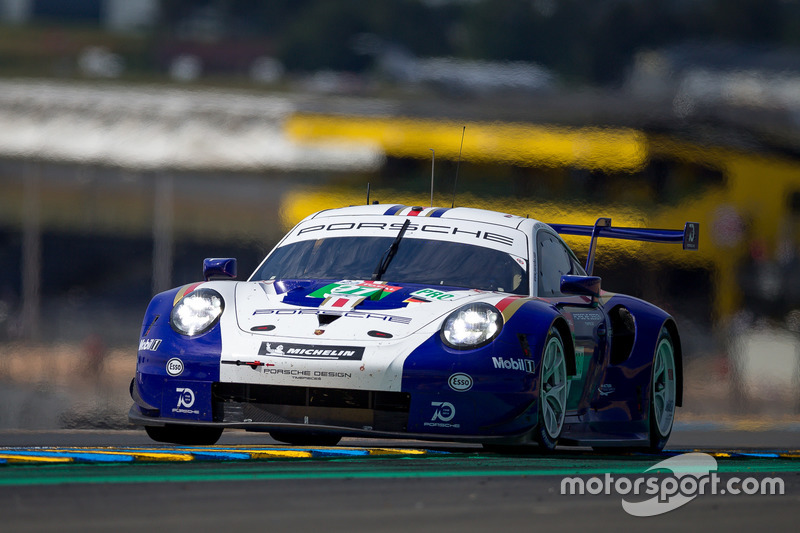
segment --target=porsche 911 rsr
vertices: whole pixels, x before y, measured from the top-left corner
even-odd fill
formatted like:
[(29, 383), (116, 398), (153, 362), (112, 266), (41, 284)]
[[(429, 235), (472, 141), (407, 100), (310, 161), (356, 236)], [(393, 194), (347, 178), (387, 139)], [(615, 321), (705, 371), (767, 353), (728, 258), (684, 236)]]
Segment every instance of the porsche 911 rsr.
[[(640, 299), (601, 290), (601, 279), (591, 275), (597, 238), (615, 238), (679, 243), (697, 249), (698, 225), (689, 222), (683, 230), (617, 228), (601, 217), (594, 226), (549, 225), (533, 219), (470, 208), (427, 208), (398, 205), (364, 205), (318, 212), (301, 221), (274, 248), (246, 281), (236, 281), (236, 259), (206, 259), (203, 280), (155, 295), (146, 312), (142, 328), (129, 417), (157, 441), (187, 444), (213, 444), (226, 427), (268, 432), (274, 439), (293, 444), (335, 444), (343, 436), (382, 437), (476, 442), (499, 446), (535, 444), (549, 450), (558, 444), (660, 450), (670, 436), (676, 407), (682, 400), (682, 353), (678, 327), (670, 314)], [(587, 235), (592, 240), (585, 268), (559, 234)]]

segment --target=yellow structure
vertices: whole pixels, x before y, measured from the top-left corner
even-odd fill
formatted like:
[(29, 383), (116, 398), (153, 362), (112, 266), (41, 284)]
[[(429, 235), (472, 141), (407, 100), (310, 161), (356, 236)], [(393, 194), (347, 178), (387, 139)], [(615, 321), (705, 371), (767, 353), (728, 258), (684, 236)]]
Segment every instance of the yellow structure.
[[(388, 155), (396, 157), (429, 158), (431, 148), (435, 148), (437, 157), (456, 159), (461, 152), (466, 161), (489, 161), (524, 166), (560, 166), (571, 164), (591, 169), (618, 171), (634, 171), (646, 164), (646, 138), (642, 133), (631, 129), (576, 128), (554, 127), (520, 123), (476, 122), (463, 123), (388, 117), (357, 117), (311, 114), (294, 114), (286, 123), (286, 133), (296, 141), (357, 142), (379, 147)], [(453, 134), (462, 130), (464, 125), (469, 133), (464, 138), (463, 152), (460, 144), (461, 136)]]
[[(703, 146), (629, 129), (557, 128), (531, 124), (467, 123), (463, 151), (463, 160), (535, 167), (574, 167), (600, 171), (638, 173), (653, 159), (688, 163), (715, 170), (723, 176), (720, 183), (710, 185), (674, 205), (662, 205), (654, 198), (652, 209), (614, 204), (535, 203), (517, 198), (487, 200), (459, 192), (458, 205), (489, 209), (526, 216), (553, 223), (593, 224), (598, 216), (611, 217), (615, 226), (682, 228), (686, 221), (701, 222), (700, 252), (685, 253), (676, 246), (650, 246), (632, 242), (612, 241), (603, 243), (604, 253), (613, 251), (691, 268), (706, 268), (714, 274), (714, 308), (717, 319), (728, 317), (739, 308), (741, 296), (736, 273), (755, 247), (762, 251), (764, 260), (774, 259), (779, 251), (799, 245), (800, 229), (790, 208), (789, 197), (800, 192), (800, 162), (783, 157), (754, 154), (725, 148)], [(430, 158), (430, 148), (436, 147), (436, 157), (455, 160), (459, 153), (461, 123), (400, 118), (297, 114), (286, 122), (286, 133), (295, 140), (306, 143), (362, 143), (380, 147), (388, 156), (404, 158)], [(291, 226), (310, 213), (323, 209), (365, 202), (366, 191), (345, 188), (326, 190), (314, 189), (290, 191), (282, 202), (281, 214), (284, 224)], [(429, 205), (431, 199), (422, 191), (416, 195), (381, 189), (380, 197), (411, 205)], [(587, 246), (585, 238), (566, 239), (579, 251)], [(449, 205), (449, 200), (437, 205)]]

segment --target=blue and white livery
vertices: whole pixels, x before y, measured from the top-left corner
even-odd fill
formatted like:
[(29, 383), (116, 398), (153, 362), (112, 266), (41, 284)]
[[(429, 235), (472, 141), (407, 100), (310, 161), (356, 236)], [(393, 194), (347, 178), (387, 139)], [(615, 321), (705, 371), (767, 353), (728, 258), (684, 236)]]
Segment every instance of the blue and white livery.
[[(236, 281), (235, 259), (207, 259), (204, 264), (205, 280), (155, 295), (144, 316), (135, 378), (131, 385), (131, 422), (144, 426), (153, 440), (184, 444), (215, 443), (225, 427), (268, 432), (274, 439), (293, 444), (335, 444), (343, 436), (382, 437), (478, 442), (499, 447), (533, 444), (548, 450), (558, 445), (662, 449), (670, 435), (676, 407), (682, 400), (682, 352), (677, 324), (666, 312), (637, 298), (602, 291), (600, 278), (591, 276), (596, 240), (605, 237), (680, 243), (696, 250), (699, 226), (689, 222), (684, 230), (617, 228), (601, 217), (595, 226), (550, 225), (528, 218), (476, 209), (367, 205), (318, 212), (301, 221), (278, 244), (246, 281)], [(586, 235), (592, 239), (585, 268), (558, 234)]]

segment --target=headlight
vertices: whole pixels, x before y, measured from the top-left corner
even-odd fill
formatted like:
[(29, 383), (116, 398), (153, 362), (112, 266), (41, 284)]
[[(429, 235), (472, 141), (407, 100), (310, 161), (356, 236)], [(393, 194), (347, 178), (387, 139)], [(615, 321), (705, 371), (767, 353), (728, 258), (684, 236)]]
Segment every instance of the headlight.
[(441, 336), (444, 343), (449, 347), (461, 350), (474, 349), (487, 344), (499, 334), (503, 325), (502, 315), (498, 309), (491, 305), (484, 303), (475, 303), (461, 307), (446, 318), (442, 327)]
[(222, 296), (216, 291), (209, 289), (199, 289), (183, 297), (173, 308), (170, 317), (170, 324), (175, 331), (181, 334), (191, 336), (202, 334), (215, 325), (224, 309), (224, 302)]

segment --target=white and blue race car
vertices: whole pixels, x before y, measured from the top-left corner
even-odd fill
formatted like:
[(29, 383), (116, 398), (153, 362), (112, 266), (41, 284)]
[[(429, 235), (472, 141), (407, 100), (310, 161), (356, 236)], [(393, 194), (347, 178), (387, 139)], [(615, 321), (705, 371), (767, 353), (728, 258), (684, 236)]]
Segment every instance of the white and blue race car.
[[(642, 300), (601, 290), (601, 279), (591, 275), (596, 239), (604, 237), (679, 243), (696, 250), (699, 225), (689, 222), (683, 230), (615, 228), (603, 217), (593, 226), (549, 225), (530, 218), (470, 208), (427, 208), (398, 205), (363, 205), (319, 212), (304, 219), (281, 240), (246, 281), (236, 281), (236, 259), (207, 259), (204, 264), (205, 281), (166, 291), (153, 297), (143, 321), (129, 417), (156, 441), (184, 444), (213, 444), (227, 427), (267, 432), (276, 440), (297, 445), (334, 445), (344, 436), (479, 442), (492, 447), (536, 444), (541, 449), (553, 449), (557, 444), (661, 450), (670, 436), (675, 410), (682, 400), (682, 353), (677, 324), (666, 312)], [(559, 233), (592, 237), (586, 267), (580, 264)]]

